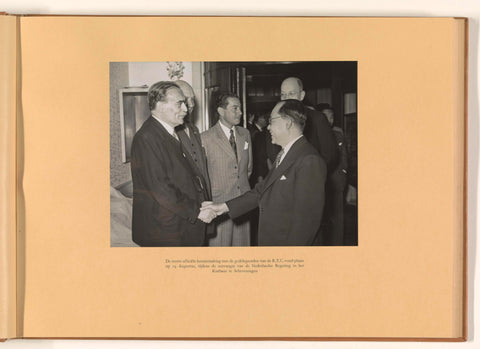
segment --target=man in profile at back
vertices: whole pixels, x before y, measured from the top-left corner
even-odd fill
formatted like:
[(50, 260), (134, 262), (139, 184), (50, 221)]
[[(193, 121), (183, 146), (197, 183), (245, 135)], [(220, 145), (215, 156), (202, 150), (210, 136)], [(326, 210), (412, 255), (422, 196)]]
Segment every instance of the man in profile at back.
[(201, 172), (206, 185), (209, 195), (211, 195), (211, 189), (210, 180), (208, 174), (207, 163), (205, 151), (202, 145), (200, 133), (194, 122), (194, 111), (196, 103), (195, 100), (195, 95), (192, 87), (185, 81), (179, 80), (174, 82), (180, 87), (185, 97), (188, 113), (184, 119), (184, 123), (176, 127), (175, 130), (185, 150), (189, 153), (195, 164)]

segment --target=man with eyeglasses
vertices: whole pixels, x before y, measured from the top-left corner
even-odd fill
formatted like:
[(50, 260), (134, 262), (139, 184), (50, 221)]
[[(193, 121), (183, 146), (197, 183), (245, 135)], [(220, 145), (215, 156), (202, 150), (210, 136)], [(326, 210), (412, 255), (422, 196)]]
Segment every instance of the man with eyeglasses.
[[(330, 208), (333, 202), (332, 191), (331, 175), (337, 167), (340, 156), (338, 150), (335, 136), (325, 115), (321, 112), (307, 106), (305, 107), (307, 117), (304, 134), (307, 139), (319, 153), (325, 161), (327, 166), (326, 197), (326, 201), (325, 205)], [(289, 77), (284, 80), (281, 85), (281, 100), (292, 98), (302, 102), (305, 97), (305, 93), (302, 81), (296, 77)], [(344, 242), (332, 238), (332, 231), (328, 223), (331, 219), (332, 209), (325, 210), (320, 231), (315, 242), (316, 245), (342, 245)]]
[(180, 88), (175, 83), (167, 81), (161, 81), (152, 85), (148, 91), (147, 98), (151, 114), (135, 135), (132, 143), (131, 154), (131, 169), (133, 185), (133, 204), (132, 237), (134, 242), (141, 246), (203, 246), (205, 241), (206, 221), (210, 222), (215, 216), (214, 211), (204, 210), (200, 211), (201, 203), (210, 197), (201, 173), (188, 153), (184, 151), (174, 128), (183, 124), (187, 111), (185, 97)]
[(204, 202), (201, 210), (214, 210), (218, 216), (227, 213), (232, 218), (241, 216), (259, 206), (258, 246), (307, 246), (312, 245), (320, 225), (325, 196), (326, 165), (324, 160), (302, 134), (306, 120), (305, 109), (301, 101), (289, 99), (279, 102), (272, 111), (268, 129), (272, 136), (272, 142), (278, 144), (281, 148), (271, 170), (263, 181), (259, 183), (251, 190), (241, 196), (223, 203), (213, 202)]
[[(216, 101), (216, 111), (220, 120), (211, 128), (201, 134), (202, 141), (207, 157), (208, 171), (211, 182), (213, 200), (217, 202), (223, 202), (237, 197), (250, 190), (249, 179), (253, 168), (251, 136), (248, 130), (238, 125), (240, 124), (242, 117), (241, 103), (238, 97), (234, 94), (227, 92), (218, 94)], [(249, 217), (245, 216), (233, 220), (226, 216), (216, 219), (216, 234), (209, 238), (209, 246), (250, 246), (251, 241)]]

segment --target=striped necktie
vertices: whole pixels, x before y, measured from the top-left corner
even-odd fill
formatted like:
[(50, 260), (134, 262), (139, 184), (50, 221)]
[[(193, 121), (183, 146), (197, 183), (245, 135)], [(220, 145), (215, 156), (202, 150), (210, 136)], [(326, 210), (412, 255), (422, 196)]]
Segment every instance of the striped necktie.
[(282, 148), (278, 154), (275, 161), (275, 167), (276, 169), (279, 165), (281, 161), (281, 159), (284, 153), (284, 149)]
[(232, 147), (234, 153), (237, 160), (238, 162), (238, 156), (237, 154), (236, 143), (233, 129), (234, 128), (230, 129), (230, 136), (229, 140), (230, 144)]
[(179, 141), (179, 138), (175, 130), (173, 130), (172, 136), (178, 141)]

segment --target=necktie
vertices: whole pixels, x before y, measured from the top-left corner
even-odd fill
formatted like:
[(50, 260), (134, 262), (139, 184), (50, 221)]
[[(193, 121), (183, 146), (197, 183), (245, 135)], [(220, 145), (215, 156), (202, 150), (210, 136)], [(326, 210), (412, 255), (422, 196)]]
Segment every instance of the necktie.
[(281, 149), (276, 158), (275, 163), (275, 167), (276, 169), (279, 165), (281, 161), (281, 159), (284, 153), (284, 149)]
[(175, 130), (174, 130), (172, 134), (173, 137), (178, 141), (179, 141), (179, 138)]
[(234, 128), (230, 129), (230, 136), (229, 141), (231, 145), (234, 152), (235, 156), (238, 162), (238, 159), (236, 145), (235, 138), (233, 129)]

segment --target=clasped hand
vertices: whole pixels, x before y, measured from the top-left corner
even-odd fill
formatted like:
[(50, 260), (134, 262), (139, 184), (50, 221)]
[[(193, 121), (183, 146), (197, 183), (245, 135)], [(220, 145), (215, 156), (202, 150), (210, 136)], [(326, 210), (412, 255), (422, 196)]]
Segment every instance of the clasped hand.
[(225, 203), (215, 204), (211, 201), (206, 201), (202, 203), (202, 205), (198, 218), (199, 219), (203, 221), (205, 223), (209, 223), (215, 218), (218, 216), (222, 215), (223, 213), (228, 212), (228, 208)]

